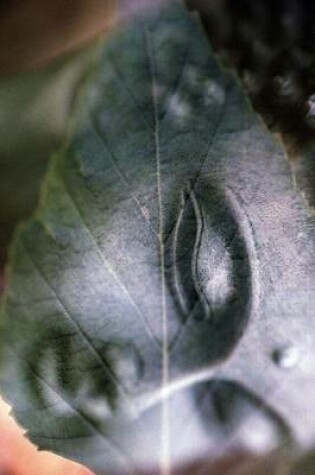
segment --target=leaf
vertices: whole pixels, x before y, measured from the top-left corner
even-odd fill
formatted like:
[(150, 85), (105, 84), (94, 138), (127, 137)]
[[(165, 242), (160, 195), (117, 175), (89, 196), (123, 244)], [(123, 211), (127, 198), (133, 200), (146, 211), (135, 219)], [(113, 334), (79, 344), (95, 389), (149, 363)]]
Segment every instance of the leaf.
[(99, 472), (137, 474), (141, 471), (158, 470), (161, 475), (168, 475), (174, 467), (241, 448), (262, 452), (278, 447), (308, 446), (314, 442), (313, 393), (314, 368), (312, 361), (315, 331), (313, 320), (314, 274), (314, 220), (293, 185), (283, 148), (267, 131), (260, 119), (253, 113), (236, 79), (218, 66), (196, 19), (190, 16), (180, 2), (175, 1), (167, 7), (138, 18), (134, 24), (121, 30), (102, 49), (99, 66), (81, 101), (77, 119), (68, 142), (54, 160), (47, 177), (41, 204), (33, 218), (20, 229), (12, 246), (8, 288), (3, 308), (5, 322), (1, 389), (14, 408), (15, 414), (38, 446), (72, 458)]

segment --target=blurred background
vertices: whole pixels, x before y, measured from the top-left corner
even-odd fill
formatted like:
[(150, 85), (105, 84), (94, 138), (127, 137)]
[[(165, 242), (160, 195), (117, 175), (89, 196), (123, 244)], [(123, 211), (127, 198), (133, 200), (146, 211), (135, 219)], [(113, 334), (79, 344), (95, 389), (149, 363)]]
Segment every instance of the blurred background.
[[(4, 286), (4, 272), (9, 242), (16, 224), (27, 217), (36, 206), (41, 181), (51, 154), (63, 140), (76, 91), (93, 60), (97, 38), (108, 33), (121, 21), (127, 21), (132, 12), (156, 2), (151, 0), (76, 0), (0, 0), (0, 293)], [(263, 116), (271, 131), (283, 139), (300, 183), (311, 203), (315, 203), (314, 181), (315, 83), (315, 4), (304, 0), (187, 0), (188, 7), (199, 11), (212, 45), (224, 64), (238, 72), (256, 110)], [(0, 398), (0, 475), (89, 475), (89, 470), (50, 454), (38, 454), (9, 415), (9, 408)], [(180, 474), (245, 475), (275, 474), (312, 475), (314, 466), (311, 454), (290, 470), (278, 453), (262, 460), (250, 454), (238, 453), (227, 460), (204, 462), (181, 469)]]

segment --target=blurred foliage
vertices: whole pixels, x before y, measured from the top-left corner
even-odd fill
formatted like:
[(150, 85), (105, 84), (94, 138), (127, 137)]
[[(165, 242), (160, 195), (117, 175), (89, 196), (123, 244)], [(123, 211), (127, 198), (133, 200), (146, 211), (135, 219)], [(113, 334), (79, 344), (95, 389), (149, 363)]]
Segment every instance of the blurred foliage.
[(116, 0), (58, 0), (1, 0), (0, 5), (0, 73), (5, 74), (22, 71), (29, 71), (44, 64), (61, 55), (89, 41), (105, 30), (111, 27), (114, 22), (114, 13)]
[(315, 31), (314, 27), (315, 15), (315, 4), (304, 0), (186, 0), (189, 6), (200, 11), (212, 45), (226, 65), (237, 69), (257, 111), (262, 114), (269, 127), (273, 130), (281, 132), (287, 144), (293, 153), (309, 145), (313, 141), (315, 132)]

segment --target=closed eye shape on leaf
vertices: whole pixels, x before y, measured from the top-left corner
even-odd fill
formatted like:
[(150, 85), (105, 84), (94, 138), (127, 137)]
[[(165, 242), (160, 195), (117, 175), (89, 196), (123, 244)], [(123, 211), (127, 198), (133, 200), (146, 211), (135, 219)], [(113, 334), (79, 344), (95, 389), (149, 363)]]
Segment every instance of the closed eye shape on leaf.
[(264, 453), (281, 446), (289, 446), (294, 442), (291, 429), (281, 415), (259, 397), (242, 385), (236, 382), (227, 380), (214, 379), (209, 382), (197, 385), (194, 392), (195, 403), (205, 427), (210, 424), (222, 446), (243, 450), (251, 450), (258, 453)]
[(205, 180), (192, 187), (186, 189), (182, 195), (182, 205), (172, 238), (168, 259), (173, 261), (169, 273), (169, 284), (173, 289), (174, 298), (178, 305), (183, 323), (182, 330), (172, 344), (171, 353), (175, 353), (182, 344), (182, 340), (189, 340), (189, 332), (199, 331), (200, 346), (209, 353), (204, 355), (204, 361), (209, 364), (228, 355), (242, 335), (249, 319), (252, 308), (258, 298), (258, 290), (255, 285), (256, 260), (254, 238), (250, 223), (238, 197), (229, 189), (218, 190)]
[(26, 376), (28, 383), (28, 389), (33, 398), (38, 401), (39, 407), (53, 409), (58, 417), (70, 418), (73, 413), (70, 409), (75, 408), (94, 424), (99, 426), (111, 416), (117, 408), (118, 403), (122, 397), (127, 398), (128, 392), (138, 381), (141, 376), (142, 362), (134, 347), (115, 343), (98, 342), (98, 351), (102, 358), (102, 363), (82, 348), (78, 350), (75, 346), (75, 335), (58, 334), (52, 329), (43, 346), (43, 334), (33, 346), (30, 354), (24, 356), (27, 364), (26, 371)]

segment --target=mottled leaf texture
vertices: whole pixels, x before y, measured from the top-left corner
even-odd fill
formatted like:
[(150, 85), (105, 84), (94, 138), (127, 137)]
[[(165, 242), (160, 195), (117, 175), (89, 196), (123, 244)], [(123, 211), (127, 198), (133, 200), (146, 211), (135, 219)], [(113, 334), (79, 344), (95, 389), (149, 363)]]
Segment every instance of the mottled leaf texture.
[(21, 228), (12, 247), (7, 293), (3, 308), (5, 324), (1, 389), (32, 440), (39, 446), (82, 462), (98, 473), (121, 474), (157, 473), (167, 475), (180, 465), (240, 448), (263, 452), (277, 447), (306, 448), (315, 443), (315, 329), (314, 310), (315, 288), (314, 220), (293, 185), (283, 149), (252, 111), (235, 78), (220, 69), (197, 21), (175, 0), (169, 5), (140, 18), (118, 33), (102, 47), (100, 64), (80, 103), (76, 125), (64, 149), (56, 156), (47, 178), (41, 204), (33, 219)]

